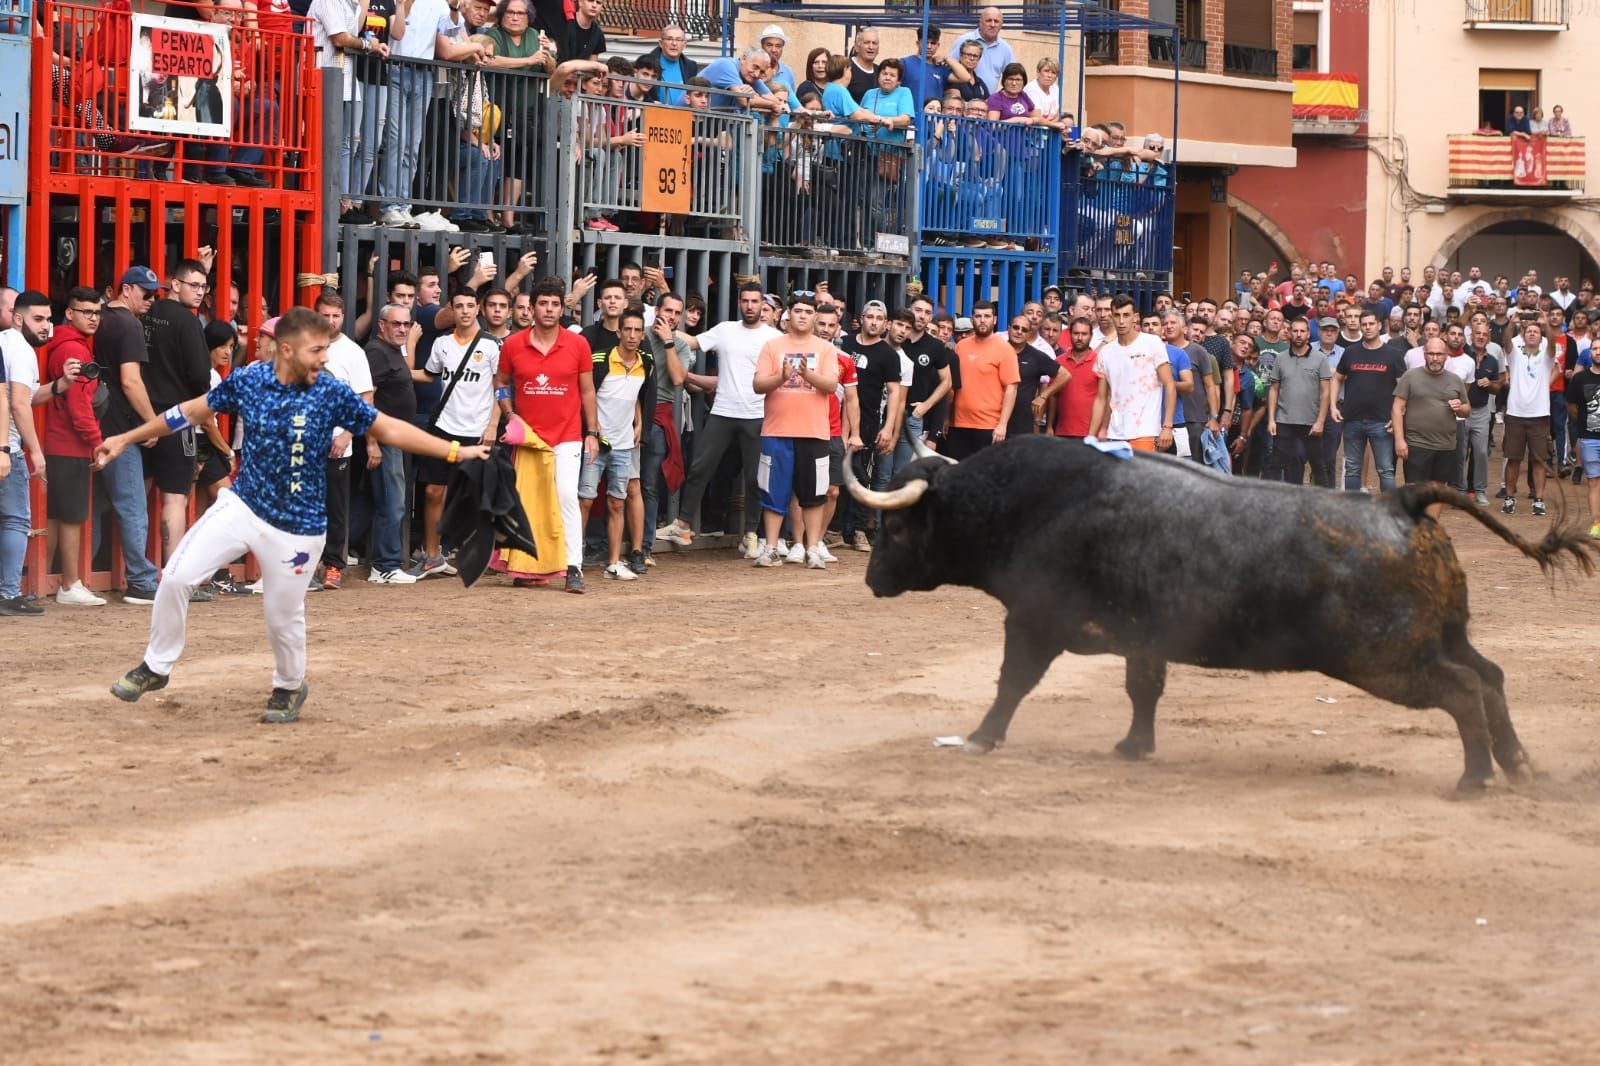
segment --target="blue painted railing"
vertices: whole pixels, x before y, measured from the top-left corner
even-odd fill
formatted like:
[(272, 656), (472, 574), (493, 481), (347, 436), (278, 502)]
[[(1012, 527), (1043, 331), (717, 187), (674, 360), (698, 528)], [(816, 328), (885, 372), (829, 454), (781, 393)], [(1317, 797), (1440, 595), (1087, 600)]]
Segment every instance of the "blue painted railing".
[(1061, 139), (1057, 131), (1014, 123), (924, 113), (918, 116), (917, 138), (922, 150), (921, 224), (925, 245), (934, 234), (963, 239), (1007, 240), (1016, 243), (1032, 240), (1054, 247), (1058, 230), (1060, 202), (1055, 192), (1061, 180)]
[(1077, 165), (1070, 165), (1060, 188), (1061, 249), (1060, 262), (1062, 272), (1075, 271), (1150, 275), (1171, 273), (1173, 257), (1174, 194), (1169, 169), (1143, 172), (1107, 170), (1090, 179), (1081, 176)]

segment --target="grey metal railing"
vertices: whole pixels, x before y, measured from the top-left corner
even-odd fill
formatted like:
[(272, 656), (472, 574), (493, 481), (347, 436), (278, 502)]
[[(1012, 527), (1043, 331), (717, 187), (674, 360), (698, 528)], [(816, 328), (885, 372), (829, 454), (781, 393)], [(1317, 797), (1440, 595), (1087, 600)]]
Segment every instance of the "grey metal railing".
[(915, 147), (910, 141), (822, 132), (811, 129), (807, 120), (798, 120), (786, 128), (769, 128), (762, 133), (761, 168), (762, 229), (760, 236), (763, 248), (805, 250), (811, 254), (859, 256), (881, 253), (907, 255), (916, 239), (916, 176), (918, 169)]
[(1570, 16), (1570, 0), (1465, 0), (1465, 22), (1470, 25), (1492, 23), (1519, 25), (1559, 27), (1568, 24)]
[[(643, 143), (646, 107), (664, 106), (613, 97), (578, 96), (573, 102), (560, 102), (563, 143), (579, 146), (570, 156), (577, 169), (576, 183), (579, 224), (586, 225), (597, 219), (627, 223), (616, 216), (644, 211)], [(689, 219), (728, 224), (740, 224), (746, 216), (746, 194), (740, 168), (749, 157), (757, 120), (747, 114), (725, 111), (668, 108), (676, 112), (689, 111), (693, 116)]]
[(496, 214), (509, 213), (514, 223), (530, 229), (539, 228), (547, 197), (543, 144), (548, 80), (544, 73), (399, 58), (384, 60), (356, 57), (343, 64), (343, 88), (339, 127), (326, 137), (327, 165), (342, 198), (381, 206), (398, 204), (418, 212), (448, 208), (455, 223), (469, 229), (491, 222)]

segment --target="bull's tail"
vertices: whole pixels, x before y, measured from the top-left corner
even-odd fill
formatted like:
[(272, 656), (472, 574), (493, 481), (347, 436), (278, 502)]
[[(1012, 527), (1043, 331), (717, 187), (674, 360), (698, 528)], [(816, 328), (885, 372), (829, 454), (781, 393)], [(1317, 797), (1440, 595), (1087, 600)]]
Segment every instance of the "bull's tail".
[(1567, 562), (1574, 562), (1585, 575), (1593, 575), (1596, 570), (1595, 556), (1600, 553), (1600, 542), (1595, 541), (1580, 527), (1563, 524), (1559, 518), (1551, 523), (1543, 538), (1537, 543), (1527, 540), (1510, 529), (1496, 517), (1475, 503), (1473, 496), (1438, 483), (1407, 484), (1393, 493), (1398, 505), (1414, 520), (1420, 519), (1428, 506), (1439, 503), (1464, 512), (1497, 536), (1537, 563), (1546, 574)]

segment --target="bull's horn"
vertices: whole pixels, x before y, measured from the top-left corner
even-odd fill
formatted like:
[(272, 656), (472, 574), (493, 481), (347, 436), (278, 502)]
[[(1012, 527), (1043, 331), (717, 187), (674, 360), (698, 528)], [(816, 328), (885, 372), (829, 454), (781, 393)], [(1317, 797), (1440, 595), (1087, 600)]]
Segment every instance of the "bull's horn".
[(929, 488), (929, 482), (925, 479), (915, 479), (896, 489), (884, 492), (872, 490), (861, 484), (854, 472), (850, 454), (847, 453), (844, 469), (846, 487), (854, 498), (864, 506), (879, 510), (896, 510), (910, 508), (920, 500)]
[(920, 434), (910, 434), (910, 440), (911, 446), (915, 456), (920, 459), (933, 458), (942, 459), (948, 463), (954, 464), (958, 461), (936, 451), (926, 445)]

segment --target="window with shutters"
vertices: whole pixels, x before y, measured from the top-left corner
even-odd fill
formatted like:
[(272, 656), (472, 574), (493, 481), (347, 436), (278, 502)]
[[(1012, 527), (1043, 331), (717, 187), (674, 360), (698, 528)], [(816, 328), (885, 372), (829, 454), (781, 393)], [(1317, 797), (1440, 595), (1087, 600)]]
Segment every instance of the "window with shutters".
[(1276, 77), (1278, 56), (1275, 46), (1274, 0), (1228, 0), (1224, 12), (1224, 73), (1263, 77)]

